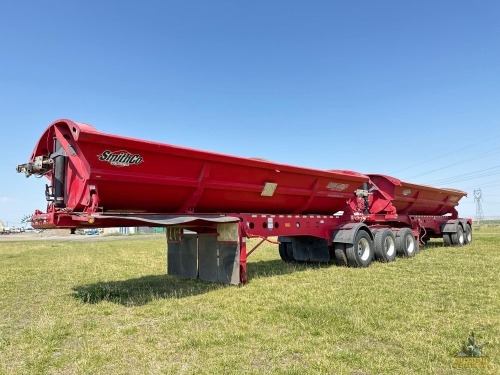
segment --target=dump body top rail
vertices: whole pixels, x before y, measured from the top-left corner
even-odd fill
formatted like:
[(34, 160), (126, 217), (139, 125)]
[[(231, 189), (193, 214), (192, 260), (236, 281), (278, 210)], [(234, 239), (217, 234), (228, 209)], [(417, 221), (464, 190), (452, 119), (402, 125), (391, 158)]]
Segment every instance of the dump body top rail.
[[(30, 162), (34, 163), (40, 157), (54, 158), (54, 164), (58, 163), (56, 154), (64, 157), (63, 184), (65, 189), (56, 202), (61, 209), (77, 212), (86, 211), (165, 213), (177, 214), (190, 213), (268, 212), (279, 213), (332, 213), (346, 209), (346, 202), (368, 177), (362, 174), (308, 169), (256, 159), (237, 157), (101, 133), (89, 125), (77, 123), (67, 120), (58, 120), (49, 126), (43, 134), (33, 152)], [(55, 167), (43, 173), (53, 181)]]

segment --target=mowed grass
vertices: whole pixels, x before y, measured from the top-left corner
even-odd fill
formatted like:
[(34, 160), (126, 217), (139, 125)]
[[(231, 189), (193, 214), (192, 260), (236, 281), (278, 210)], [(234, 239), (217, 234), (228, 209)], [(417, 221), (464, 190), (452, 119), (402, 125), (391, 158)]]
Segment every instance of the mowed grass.
[[(367, 269), (344, 268), (330, 265), (286, 264), (279, 260), (276, 245), (264, 245), (249, 258), (249, 284), (242, 287), (226, 286), (165, 276), (165, 239), (161, 236), (150, 239), (121, 239), (112, 241), (26, 242), (0, 242), (0, 374), (382, 374), (500, 374), (500, 229), (482, 229), (474, 233), (474, 244), (459, 248), (445, 248), (440, 241), (434, 240), (413, 259), (401, 259), (389, 264), (374, 263)], [(454, 358), (473, 329), (489, 360), (488, 369), (457, 369), (453, 367)]]

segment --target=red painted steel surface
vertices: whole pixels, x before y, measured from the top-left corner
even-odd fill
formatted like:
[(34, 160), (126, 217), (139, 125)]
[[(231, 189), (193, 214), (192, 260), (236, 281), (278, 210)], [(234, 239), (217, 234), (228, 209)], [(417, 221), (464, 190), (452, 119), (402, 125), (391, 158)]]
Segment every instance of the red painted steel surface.
[[(114, 214), (136, 213), (181, 215), (198, 214), (226, 214), (237, 216), (254, 213), (295, 215), (300, 214), (330, 215), (343, 210), (344, 216), (334, 219), (334, 223), (372, 219), (378, 223), (381, 216), (388, 222), (403, 221), (402, 215), (447, 215), (457, 217), (456, 207), (459, 201), (466, 193), (458, 190), (437, 188), (404, 182), (389, 176), (374, 174), (366, 175), (351, 171), (337, 170), (323, 171), (292, 166), (256, 159), (243, 158), (101, 133), (91, 126), (66, 120), (58, 120), (49, 126), (39, 140), (32, 154), (29, 167), (35, 166), (37, 157), (45, 156), (49, 162), (45, 176), (54, 184), (54, 171), (49, 157), (60, 144), (66, 156), (64, 178), (64, 204), (57, 207), (52, 203), (48, 203), (47, 214), (37, 211), (33, 217), (33, 225), (40, 228), (90, 226), (106, 227), (138, 222), (127, 218), (123, 220), (91, 218), (93, 213)], [(249, 233), (263, 230), (271, 235), (311, 235), (323, 237), (331, 228), (332, 220), (328, 219), (306, 227), (300, 226), (300, 220), (269, 230), (256, 223), (254, 228), (245, 228)], [(355, 196), (361, 188), (370, 190), (367, 211), (364, 198)]]
[(468, 194), (463, 191), (452, 189), (437, 188), (430, 186), (413, 184), (408, 182), (401, 181), (396, 178), (377, 174), (369, 174), (371, 182), (379, 189), (373, 191), (370, 208), (370, 212), (376, 214), (393, 210), (398, 214), (419, 215), (443, 215), (457, 213), (455, 208), (458, 204), (458, 201)]
[[(371, 194), (369, 197), (369, 213), (374, 214), (387, 213), (385, 214), (432, 215), (437, 215), (456, 214), (456, 207), (460, 199), (467, 195), (467, 193), (459, 190), (443, 188), (439, 188), (405, 182), (390, 176), (375, 174), (369, 174), (370, 180)], [(355, 198), (351, 200), (350, 205), (353, 210), (359, 209), (364, 206), (361, 200)]]
[[(68, 155), (65, 184), (65, 210), (76, 212), (90, 212), (98, 209), (104, 212), (135, 212), (180, 214), (189, 213), (212, 213), (253, 212), (330, 214), (346, 209), (346, 202), (368, 177), (362, 174), (340, 171), (324, 171), (303, 168), (254, 159), (242, 158), (101, 133), (91, 126), (66, 120), (59, 120), (50, 125), (43, 134), (33, 152), (31, 162), (36, 156), (47, 155), (53, 152), (53, 137), (57, 138)], [(46, 176), (51, 179), (53, 174), (49, 172)]]

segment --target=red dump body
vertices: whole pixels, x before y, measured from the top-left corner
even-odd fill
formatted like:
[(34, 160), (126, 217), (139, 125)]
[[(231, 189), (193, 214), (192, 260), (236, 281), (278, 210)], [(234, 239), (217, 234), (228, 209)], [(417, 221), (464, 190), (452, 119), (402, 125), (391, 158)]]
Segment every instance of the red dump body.
[[(439, 188), (405, 182), (393, 177), (377, 174), (369, 174), (370, 182), (368, 186), (370, 190), (369, 201), (369, 214), (375, 214), (438, 215), (457, 214), (455, 207), (458, 205), (460, 199), (468, 194), (463, 191), (453, 189)], [(363, 208), (364, 204), (363, 200), (358, 198), (353, 197), (350, 202), (350, 206), (353, 211), (358, 211)]]
[[(37, 156), (53, 154), (57, 147), (62, 147), (66, 156), (64, 178), (64, 210), (78, 212), (98, 209), (104, 212), (169, 213), (173, 214), (192, 213), (226, 213), (265, 212), (295, 214), (301, 213), (330, 214), (345, 209), (347, 201), (368, 177), (361, 174), (338, 171), (325, 171), (308, 169), (260, 160), (236, 157), (101, 133), (91, 126), (66, 120), (59, 120), (50, 125), (40, 139), (32, 154), (31, 163)], [(50, 170), (45, 175), (52, 180), (54, 171)], [(60, 146), (55, 146), (54, 138), (59, 142)]]
[(414, 215), (442, 215), (456, 213), (455, 208), (462, 197), (466, 196), (466, 192), (453, 189), (437, 188), (429, 186), (409, 183), (401, 181), (393, 177), (375, 174), (369, 174), (371, 184), (375, 187), (372, 191), (370, 202), (370, 213), (376, 214), (381, 213), (392, 213)]

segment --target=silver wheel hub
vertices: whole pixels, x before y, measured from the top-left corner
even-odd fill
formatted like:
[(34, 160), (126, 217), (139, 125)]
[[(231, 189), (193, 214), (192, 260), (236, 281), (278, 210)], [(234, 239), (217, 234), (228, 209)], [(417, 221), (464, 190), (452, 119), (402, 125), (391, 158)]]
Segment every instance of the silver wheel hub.
[(384, 244), (384, 249), (385, 253), (389, 256), (391, 256), (394, 254), (395, 250), (395, 244), (393, 238), (389, 236), (388, 235), (385, 239)]
[(368, 240), (362, 237), (358, 243), (357, 249), (358, 255), (359, 256), (361, 260), (365, 261), (369, 258), (370, 254), (370, 246)]
[(413, 253), (415, 248), (415, 244), (414, 242), (413, 235), (410, 235), (410, 234), (406, 236), (405, 243), (406, 249), (408, 253)]

